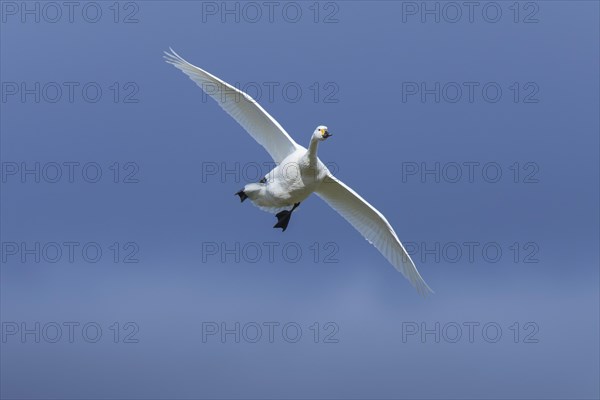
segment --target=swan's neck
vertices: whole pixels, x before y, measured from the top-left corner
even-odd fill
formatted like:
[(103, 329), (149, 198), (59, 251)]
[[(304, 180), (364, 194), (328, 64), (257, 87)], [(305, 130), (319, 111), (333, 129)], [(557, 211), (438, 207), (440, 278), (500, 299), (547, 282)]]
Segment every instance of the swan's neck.
[(316, 165), (317, 161), (317, 150), (319, 142), (320, 141), (313, 136), (311, 139), (307, 153), (307, 155), (310, 165)]

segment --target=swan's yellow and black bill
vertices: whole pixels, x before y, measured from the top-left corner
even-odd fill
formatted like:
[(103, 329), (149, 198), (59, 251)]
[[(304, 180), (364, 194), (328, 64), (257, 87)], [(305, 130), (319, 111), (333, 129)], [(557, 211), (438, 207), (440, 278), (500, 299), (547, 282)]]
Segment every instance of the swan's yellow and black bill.
[(326, 130), (323, 132), (323, 138), (325, 138), (325, 139), (333, 135), (331, 134)]

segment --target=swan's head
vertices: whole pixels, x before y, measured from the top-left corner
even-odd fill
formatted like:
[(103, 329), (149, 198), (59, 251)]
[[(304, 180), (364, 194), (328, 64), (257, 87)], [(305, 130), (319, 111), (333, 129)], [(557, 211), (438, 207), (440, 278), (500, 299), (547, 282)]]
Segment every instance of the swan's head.
[(323, 141), (332, 136), (328, 131), (328, 127), (321, 125), (316, 128), (316, 129), (313, 134), (314, 138), (320, 141)]

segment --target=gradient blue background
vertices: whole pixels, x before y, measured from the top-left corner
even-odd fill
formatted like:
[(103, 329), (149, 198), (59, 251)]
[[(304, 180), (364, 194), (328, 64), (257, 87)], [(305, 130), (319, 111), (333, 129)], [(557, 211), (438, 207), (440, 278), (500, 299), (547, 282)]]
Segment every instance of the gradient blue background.
[[(89, 183), (21, 183), (13, 178), (2, 184), (1, 203), (2, 242), (97, 241), (105, 248), (114, 241), (139, 243), (139, 264), (114, 264), (108, 255), (98, 263), (23, 263), (12, 257), (1, 266), (1, 321), (25, 322), (97, 321), (104, 329), (114, 322), (134, 321), (139, 327), (137, 344), (112, 343), (107, 330), (100, 342), (21, 343), (15, 336), (0, 345), (1, 398), (599, 398), (599, 349), (599, 187), (599, 6), (595, 1), (539, 1), (538, 24), (514, 23), (507, 13), (499, 23), (420, 23), (414, 18), (402, 24), (401, 2), (339, 2), (338, 24), (313, 23), (310, 14), (294, 25), (277, 16), (275, 23), (222, 23), (213, 17), (203, 24), (201, 2), (139, 1), (138, 24), (114, 24), (106, 17), (99, 23), (24, 23), (11, 18), (1, 25), (1, 81), (97, 81), (105, 87), (116, 81), (139, 84), (138, 104), (114, 104), (106, 94), (100, 103), (24, 103), (13, 99), (1, 104), (1, 156), (3, 162), (136, 162), (140, 167), (138, 184)], [(434, 243), (475, 241), (500, 243), (505, 253), (500, 262), (440, 262), (416, 260), (419, 270), (436, 294), (425, 299), (337, 214), (316, 197), (304, 202), (285, 234), (271, 228), (275, 218), (231, 196), (244, 182), (201, 178), (202, 162), (267, 162), (270, 158), (213, 102), (203, 102), (200, 89), (161, 58), (169, 45), (196, 64), (231, 82), (297, 82), (306, 90), (301, 102), (262, 102), (295, 139), (304, 145), (317, 124), (327, 124), (335, 136), (320, 147), (320, 159), (337, 164), (339, 176), (386, 214), (403, 241)], [(400, 102), (403, 81), (497, 81), (505, 88), (513, 82), (536, 82), (540, 88), (538, 104), (512, 103), (507, 90), (499, 103)], [(506, 168), (515, 162), (537, 162), (539, 184), (514, 184), (507, 174), (499, 183), (401, 181), (402, 161), (419, 162), (497, 162)], [(202, 242), (297, 242), (305, 252), (299, 263), (278, 262), (202, 262)], [(298, 322), (305, 331), (300, 342), (253, 343), (201, 339), (202, 322)], [(497, 322), (504, 330), (499, 343), (487, 343), (479, 334), (473, 343), (402, 339), (402, 323)], [(539, 245), (538, 263), (513, 263), (508, 245), (532, 241)], [(338, 103), (312, 102), (307, 88), (314, 82), (336, 82)], [(308, 246), (331, 241), (338, 245), (338, 263), (314, 263)], [(514, 343), (508, 327), (514, 323), (536, 322), (538, 343)], [(313, 343), (309, 325), (336, 322), (338, 343)], [(512, 2), (500, 2), (505, 13)]]

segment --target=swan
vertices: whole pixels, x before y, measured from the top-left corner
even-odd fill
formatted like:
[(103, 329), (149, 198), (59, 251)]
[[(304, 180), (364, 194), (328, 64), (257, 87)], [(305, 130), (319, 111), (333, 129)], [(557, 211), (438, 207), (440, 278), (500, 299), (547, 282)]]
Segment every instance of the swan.
[(277, 222), (274, 227), (286, 231), (293, 211), (314, 192), (343, 217), (371, 243), (423, 296), (432, 292), (419, 273), (414, 263), (386, 218), (375, 208), (349, 187), (333, 175), (317, 156), (318, 145), (333, 136), (325, 125), (318, 126), (311, 135), (308, 149), (296, 143), (280, 124), (257, 103), (251, 96), (198, 67), (187, 62), (172, 49), (164, 55), (165, 60), (187, 75), (210, 96), (256, 140), (270, 154), (277, 166), (258, 182), (248, 184), (236, 194), (242, 202), (247, 199), (263, 210), (277, 214)]

